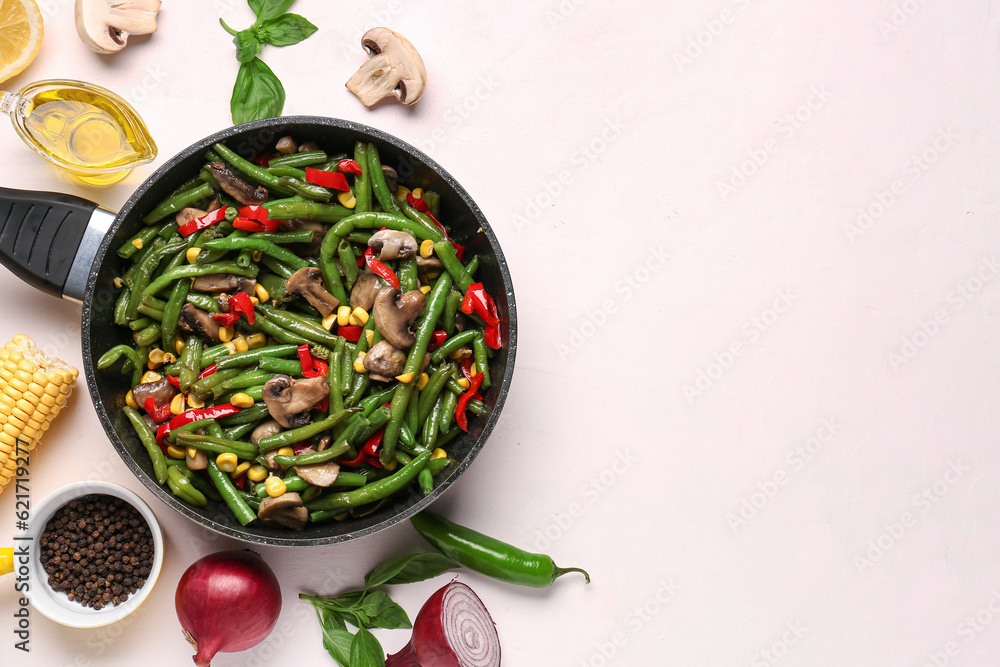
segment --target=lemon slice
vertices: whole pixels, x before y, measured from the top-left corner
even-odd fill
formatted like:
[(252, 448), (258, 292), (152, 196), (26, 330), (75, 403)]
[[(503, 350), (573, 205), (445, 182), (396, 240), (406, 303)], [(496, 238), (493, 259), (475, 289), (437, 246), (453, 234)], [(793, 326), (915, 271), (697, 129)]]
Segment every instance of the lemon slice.
[(43, 20), (35, 0), (0, 0), (0, 83), (16, 75), (26, 68), (36, 56), (40, 48), (43, 34)]

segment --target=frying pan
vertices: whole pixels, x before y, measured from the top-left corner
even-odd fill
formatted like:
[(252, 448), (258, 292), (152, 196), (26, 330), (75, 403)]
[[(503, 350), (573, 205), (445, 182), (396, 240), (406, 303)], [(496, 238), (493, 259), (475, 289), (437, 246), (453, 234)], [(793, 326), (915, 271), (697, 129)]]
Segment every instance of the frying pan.
[[(78, 197), (56, 193), (23, 191), (0, 188), (0, 261), (25, 281), (51, 294), (82, 303), (82, 346), (86, 380), (101, 424), (118, 453), (137, 478), (167, 505), (204, 527), (244, 541), (277, 546), (310, 546), (337, 543), (369, 535), (401, 521), (431, 504), (466, 470), (486, 442), (497, 421), (511, 384), (516, 346), (516, 311), (511, 279), (501, 248), (485, 217), (466, 191), (439, 165), (409, 144), (371, 127), (340, 119), (302, 116), (261, 120), (233, 127), (198, 141), (167, 161), (138, 188), (116, 215)], [(221, 141), (245, 158), (252, 160), (286, 134), (301, 142), (311, 140), (328, 149), (351, 149), (357, 140), (377, 143), (383, 163), (396, 167), (402, 183), (441, 194), (441, 217), (456, 240), (481, 259), (476, 277), (495, 298), (505, 345), (490, 363), (493, 386), (484, 393), (485, 413), (470, 420), (469, 431), (449, 443), (448, 451), (458, 464), (438, 478), (440, 484), (426, 497), (414, 485), (368, 516), (309, 526), (299, 532), (267, 526), (257, 521), (242, 528), (223, 503), (212, 503), (202, 509), (181, 502), (156, 482), (148, 456), (121, 410), (131, 380), (114, 367), (98, 371), (95, 361), (114, 344), (132, 344), (130, 332), (113, 324), (113, 311), (119, 292), (112, 281), (124, 271), (125, 262), (114, 251), (143, 227), (142, 216), (200, 170), (207, 147)]]

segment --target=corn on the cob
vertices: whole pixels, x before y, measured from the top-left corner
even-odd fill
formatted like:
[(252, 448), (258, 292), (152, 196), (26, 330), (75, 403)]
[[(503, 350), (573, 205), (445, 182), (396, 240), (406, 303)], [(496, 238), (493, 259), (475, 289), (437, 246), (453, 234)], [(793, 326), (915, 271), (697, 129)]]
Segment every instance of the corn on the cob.
[(30, 452), (66, 402), (78, 375), (78, 370), (62, 361), (48, 357), (39, 351), (28, 335), (18, 334), (0, 350), (0, 491), (15, 474), (18, 466), (18, 457)]

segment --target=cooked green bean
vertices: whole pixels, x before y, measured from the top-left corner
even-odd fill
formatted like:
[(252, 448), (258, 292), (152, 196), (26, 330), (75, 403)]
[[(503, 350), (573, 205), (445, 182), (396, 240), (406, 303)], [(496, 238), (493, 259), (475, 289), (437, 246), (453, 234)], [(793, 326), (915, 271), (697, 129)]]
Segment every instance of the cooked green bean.
[(324, 203), (329, 202), (333, 196), (333, 192), (325, 187), (313, 184), (291, 175), (286, 175), (279, 178), (281, 185), (292, 190), (297, 194), (307, 199)]
[(354, 193), (356, 200), (356, 204), (354, 210), (357, 213), (367, 212), (371, 210), (372, 198), (370, 174), (370, 169), (368, 165), (368, 145), (360, 141), (355, 144), (354, 157), (362, 172), (361, 176), (355, 179), (355, 186)]
[(337, 223), (353, 214), (352, 210), (338, 204), (333, 204), (315, 201), (294, 202), (280, 202), (268, 207), (268, 217), (273, 220), (301, 219), (329, 223)]
[(310, 264), (292, 252), (278, 245), (260, 238), (244, 237), (230, 237), (214, 239), (203, 244), (203, 249), (240, 250), (244, 249), (254, 251), (258, 251), (275, 258), (297, 269), (305, 268)]
[(293, 444), (311, 437), (331, 428), (350, 415), (358, 411), (358, 409), (346, 409), (335, 413), (321, 420), (313, 422), (304, 426), (280, 432), (274, 435), (261, 438), (256, 445), (261, 453), (287, 445)]
[(367, 153), (367, 162), (369, 170), (369, 177), (374, 194), (383, 210), (384, 211), (398, 211), (399, 207), (388, 187), (383, 170), (377, 146), (373, 143), (369, 143)]
[(222, 160), (235, 170), (244, 176), (266, 187), (272, 192), (288, 195), (294, 195), (292, 191), (282, 186), (279, 182), (279, 178), (271, 174), (265, 169), (242, 158), (223, 144), (218, 143), (213, 145), (214, 150)]
[(162, 450), (156, 443), (155, 435), (146, 422), (136, 410), (126, 405), (122, 408), (150, 458), (154, 474), (159, 484), (165, 484), (167, 476), (166, 459)]
[(233, 354), (220, 359), (216, 363), (217, 370), (222, 370), (235, 367), (246, 366), (256, 364), (264, 358), (277, 358), (286, 357), (295, 354), (297, 350), (297, 346), (288, 344), (289, 345), (272, 345), (245, 352)]
[(360, 488), (352, 491), (335, 493), (323, 496), (307, 504), (313, 520), (326, 518), (326, 516), (312, 517), (320, 511), (327, 511), (359, 506), (385, 498), (409, 485), (428, 461), (431, 455), (431, 451), (425, 451), (413, 458), (411, 462), (402, 467), (390, 476), (377, 481), (371, 482)]
[(175, 213), (199, 200), (212, 196), (213, 192), (212, 186), (207, 183), (202, 183), (175, 194), (163, 201), (143, 218), (143, 222), (148, 225), (155, 223), (169, 215)]
[(226, 453), (232, 453), (241, 458), (252, 459), (258, 455), (258, 450), (249, 443), (206, 435), (200, 435), (189, 432), (182, 432), (177, 436), (176, 441), (182, 447), (192, 447), (217, 454)]
[(448, 355), (462, 347), (471, 344), (476, 337), (477, 333), (476, 329), (470, 329), (450, 337), (431, 353), (431, 360), (435, 363), (439, 363)]
[(213, 459), (209, 458), (207, 471), (209, 476), (215, 484), (216, 488), (222, 496), (225, 502), (241, 525), (245, 526), (254, 521), (258, 516), (249, 506), (246, 501), (238, 492), (229, 476), (221, 471)]
[(154, 295), (169, 285), (175, 280), (182, 278), (194, 277), (218, 273), (227, 273), (239, 276), (250, 277), (256, 276), (258, 270), (257, 266), (241, 267), (234, 262), (220, 262), (203, 265), (183, 265), (167, 271), (151, 282), (142, 293)]
[(279, 166), (300, 167), (308, 166), (326, 162), (328, 158), (326, 151), (318, 150), (290, 154), (273, 158), (268, 162), (268, 168), (272, 169)]

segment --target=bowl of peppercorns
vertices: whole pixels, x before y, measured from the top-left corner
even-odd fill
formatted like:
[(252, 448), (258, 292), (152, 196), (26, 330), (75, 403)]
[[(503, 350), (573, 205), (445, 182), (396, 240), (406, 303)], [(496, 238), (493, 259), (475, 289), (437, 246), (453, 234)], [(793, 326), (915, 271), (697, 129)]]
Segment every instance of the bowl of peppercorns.
[(162, 533), (152, 510), (133, 492), (116, 484), (100, 481), (84, 481), (70, 484), (54, 491), (33, 508), (28, 530), (18, 535), (18, 544), (28, 549), (28, 574), (26, 594), (34, 608), (45, 616), (66, 626), (88, 628), (106, 625), (122, 619), (136, 609), (151, 592), (161, 569), (163, 549)]

